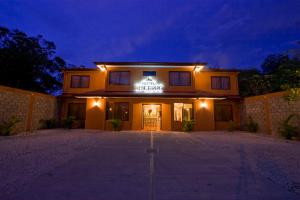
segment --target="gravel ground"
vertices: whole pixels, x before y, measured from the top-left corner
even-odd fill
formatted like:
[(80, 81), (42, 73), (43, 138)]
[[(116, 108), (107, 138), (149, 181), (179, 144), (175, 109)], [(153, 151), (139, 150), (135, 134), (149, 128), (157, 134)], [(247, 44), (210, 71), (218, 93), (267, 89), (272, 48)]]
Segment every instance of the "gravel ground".
[(57, 130), (39, 131), (29, 136), (0, 137), (0, 199), (35, 199), (40, 200), (57, 199), (148, 199), (150, 190), (154, 192), (154, 199), (170, 199), (174, 200), (205, 199), (300, 199), (300, 143), (297, 142), (259, 136), (247, 133), (239, 132), (230, 133), (224, 132), (195, 132), (190, 134), (174, 132), (161, 132), (153, 133), (155, 150), (154, 159), (153, 191), (149, 187), (149, 165), (151, 157), (149, 155), (150, 133), (144, 132), (103, 132), (88, 130)]

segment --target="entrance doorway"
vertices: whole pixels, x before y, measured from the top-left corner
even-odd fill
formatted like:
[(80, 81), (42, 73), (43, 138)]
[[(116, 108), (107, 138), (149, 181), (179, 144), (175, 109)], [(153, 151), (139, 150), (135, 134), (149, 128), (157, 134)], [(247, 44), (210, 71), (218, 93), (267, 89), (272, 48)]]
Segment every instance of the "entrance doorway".
[(161, 105), (153, 104), (145, 104), (147, 105), (143, 105), (143, 128), (144, 130), (153, 131), (157, 131), (161, 129)]

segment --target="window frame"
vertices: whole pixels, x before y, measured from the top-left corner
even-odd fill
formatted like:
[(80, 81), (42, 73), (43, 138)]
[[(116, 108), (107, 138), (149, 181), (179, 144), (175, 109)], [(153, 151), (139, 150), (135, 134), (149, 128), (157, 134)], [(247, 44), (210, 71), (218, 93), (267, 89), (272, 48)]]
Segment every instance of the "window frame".
[[(231, 80), (230, 76), (211, 76), (211, 89), (214, 90), (231, 90)], [(229, 82), (228, 80), (229, 83), (228, 88), (222, 88), (221, 86), (221, 82), (222, 78), (228, 78)], [(219, 80), (219, 86), (218, 88), (214, 88), (213, 85), (213, 80), (214, 78), (218, 78)]]
[[(143, 71), (143, 75), (144, 77), (147, 76), (145, 77), (150, 76), (156, 76), (156, 71)], [(145, 73), (153, 73), (155, 75), (145, 75)]]
[[(192, 105), (191, 114), (191, 120), (194, 120), (194, 103), (188, 103), (178, 102), (174, 102), (173, 105), (173, 112), (172, 110), (173, 116), (173, 121), (176, 122), (181, 122), (181, 124), (184, 120), (184, 114), (182, 113), (184, 113), (183, 109), (184, 111), (184, 106), (185, 104), (189, 104)], [(175, 111), (174, 113), (175, 108), (175, 104), (176, 104), (178, 103), (182, 104), (181, 115), (181, 119), (182, 119), (181, 121), (177, 120), (175, 120)]]
[[(214, 107), (214, 117), (216, 122), (226, 122), (233, 121), (234, 118), (233, 113), (233, 105), (229, 104), (215, 104)], [(216, 107), (218, 106), (225, 106), (230, 107), (231, 114), (230, 115), (230, 119), (228, 120), (224, 120), (223, 118), (223, 114), (221, 118), (223, 119), (218, 120), (216, 116), (217, 116), (216, 113), (216, 109), (217, 111)]]
[[(121, 121), (129, 121), (130, 119), (130, 103), (128, 102), (108, 102), (106, 103), (105, 114), (105, 120), (108, 120), (117, 119), (116, 116), (117, 108), (116, 110), (117, 106), (115, 105), (120, 104), (127, 104), (128, 108), (128, 111), (126, 120), (123, 120), (120, 118)], [(108, 114), (110, 112), (108, 108), (110, 107), (112, 108), (111, 115)], [(110, 117), (111, 116), (111, 119)]]
[[(71, 88), (89, 88), (90, 86), (90, 75), (71, 75), (70, 89)], [(74, 87), (73, 84), (73, 77), (80, 77), (79, 87)], [(82, 87), (82, 77), (88, 77), (88, 83), (87, 87)]]
[[(169, 80), (169, 86), (186, 86), (184, 87), (188, 86), (192, 86), (192, 75), (191, 71), (169, 71), (169, 78), (168, 76)], [(180, 73), (188, 73), (190, 78), (189, 79), (189, 84), (187, 85), (181, 84), (175, 85), (177, 84), (171, 84), (171, 80), (170, 76), (171, 78), (171, 73), (178, 73), (178, 78), (180, 81)]]
[[(128, 69), (127, 71), (121, 70), (113, 70), (109, 71), (108, 81), (109, 85), (116, 85), (123, 86), (121, 85), (125, 86), (129, 86), (131, 83), (131, 73)], [(121, 73), (123, 72), (128, 72), (129, 75), (128, 80), (128, 84), (121, 84), (120, 81), (120, 76), (119, 79), (118, 83), (112, 83), (111, 80), (111, 74), (114, 73)]]
[[(75, 103), (68, 103), (68, 107), (67, 116), (69, 117), (74, 115), (70, 115), (70, 109), (71, 111), (70, 106), (73, 105), (80, 105), (84, 107), (83, 112), (84, 110), (84, 117), (81, 119), (75, 118), (74, 120), (82, 121), (86, 119), (86, 103), (77, 103), (73, 102)], [(76, 117), (75, 115), (74, 117)]]

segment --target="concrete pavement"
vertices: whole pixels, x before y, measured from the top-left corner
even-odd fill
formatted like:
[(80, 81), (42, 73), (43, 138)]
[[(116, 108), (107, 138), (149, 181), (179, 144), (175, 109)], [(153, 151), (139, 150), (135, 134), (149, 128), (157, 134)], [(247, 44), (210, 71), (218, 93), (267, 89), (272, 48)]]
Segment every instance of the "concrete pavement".
[[(158, 153), (149, 154), (150, 138), (149, 132), (103, 132), (84, 130), (50, 130), (40, 132), (31, 136), (4, 138), (0, 138), (0, 199), (28, 199), (32, 200), (69, 199), (146, 199), (153, 198), (158, 200), (227, 199), (300, 199), (300, 146), (298, 142), (287, 142), (283, 140), (256, 136), (246, 133), (229, 133), (225, 132), (199, 133), (158, 132), (153, 134), (153, 147)], [(153, 188), (151, 189), (151, 178), (150, 174), (151, 156), (153, 160)]]

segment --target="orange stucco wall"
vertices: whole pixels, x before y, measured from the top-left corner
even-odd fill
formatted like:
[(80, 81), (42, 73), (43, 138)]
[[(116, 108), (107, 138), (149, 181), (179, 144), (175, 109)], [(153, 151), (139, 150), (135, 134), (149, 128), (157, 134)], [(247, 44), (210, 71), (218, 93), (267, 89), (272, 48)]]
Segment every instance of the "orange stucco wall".
[[(156, 71), (156, 75), (155, 79), (164, 84), (164, 91), (202, 91), (211, 93), (215, 94), (232, 95), (238, 95), (238, 91), (237, 72), (230, 72), (208, 71), (202, 71), (197, 73), (193, 71), (193, 66), (189, 66), (173, 68), (172, 67), (164, 68), (150, 68), (144, 67), (134, 68), (125, 66), (121, 67), (115, 66), (107, 66), (108, 70), (103, 72), (99, 70), (79, 71), (64, 71), (64, 80), (63, 93), (78, 93), (94, 91), (100, 90), (115, 91), (134, 91), (134, 83), (138, 82), (145, 78), (143, 76), (143, 71)], [(190, 71), (192, 74), (192, 82), (191, 86), (169, 86), (169, 71)], [(121, 71), (130, 71), (131, 74), (130, 79), (130, 85), (110, 85), (108, 77), (109, 72), (114, 70)], [(217, 90), (211, 89), (211, 76), (230, 76), (231, 86), (231, 90)], [(90, 84), (89, 88), (71, 88), (71, 75), (90, 75)]]
[(103, 130), (105, 126), (105, 113), (106, 103), (105, 99), (99, 98), (88, 98), (86, 104), (86, 117), (85, 128), (90, 129), (98, 129)]

